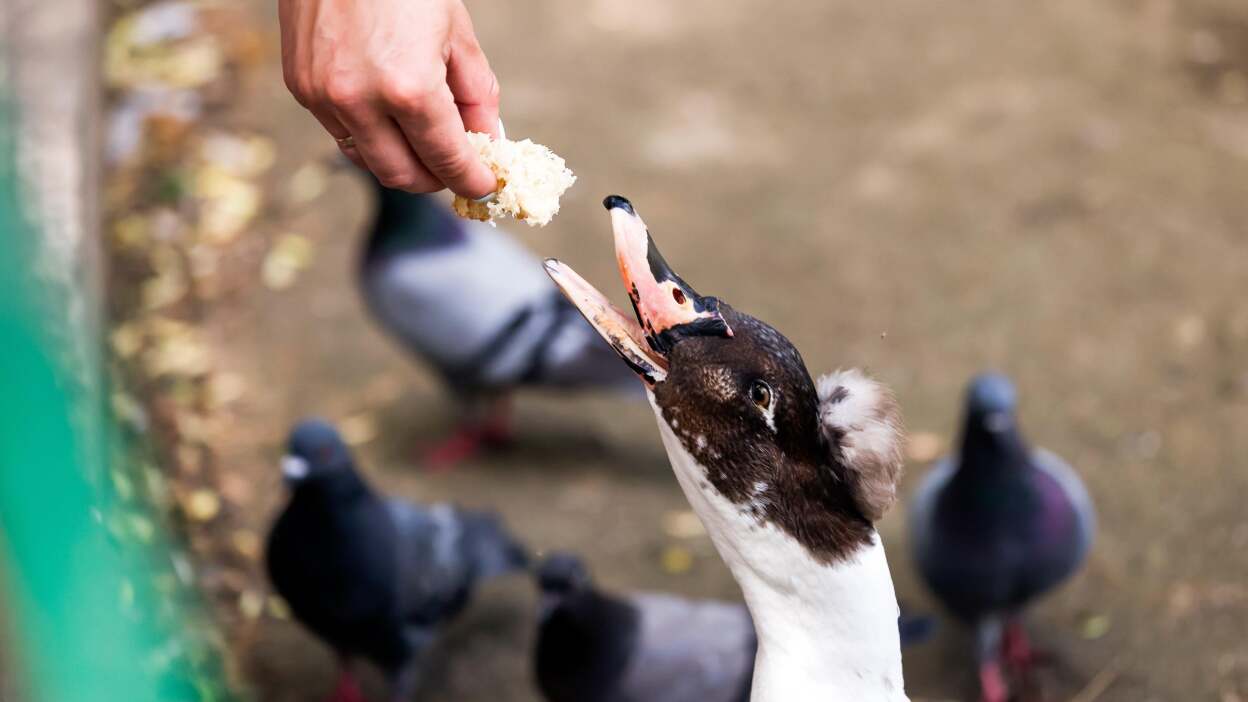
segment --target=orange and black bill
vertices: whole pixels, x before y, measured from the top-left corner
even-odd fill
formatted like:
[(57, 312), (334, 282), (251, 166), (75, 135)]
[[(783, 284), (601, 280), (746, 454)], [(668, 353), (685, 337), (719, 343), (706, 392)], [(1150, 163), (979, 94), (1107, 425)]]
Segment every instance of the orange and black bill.
[(718, 300), (712, 297), (703, 297), (671, 270), (654, 243), (645, 224), (627, 199), (613, 194), (603, 201), (612, 219), (617, 263), (637, 319), (636, 324), (569, 267), (554, 259), (546, 261), (546, 269), (558, 287), (632, 368), (652, 386), (666, 377), (667, 365), (666, 356), (681, 337), (690, 336), (711, 336), (732, 337), (732, 331), (719, 310)]

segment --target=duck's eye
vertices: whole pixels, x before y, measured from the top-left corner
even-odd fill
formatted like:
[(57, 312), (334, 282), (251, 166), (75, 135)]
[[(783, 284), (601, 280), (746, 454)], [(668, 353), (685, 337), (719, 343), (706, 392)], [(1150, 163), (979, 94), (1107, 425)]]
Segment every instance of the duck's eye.
[(751, 385), (749, 390), (750, 398), (758, 407), (765, 409), (771, 405), (773, 395), (772, 390), (768, 384), (760, 380), (756, 380)]
[(683, 292), (680, 288), (677, 287), (672, 289), (672, 295), (675, 302), (680, 305), (684, 304), (686, 300), (685, 294)]

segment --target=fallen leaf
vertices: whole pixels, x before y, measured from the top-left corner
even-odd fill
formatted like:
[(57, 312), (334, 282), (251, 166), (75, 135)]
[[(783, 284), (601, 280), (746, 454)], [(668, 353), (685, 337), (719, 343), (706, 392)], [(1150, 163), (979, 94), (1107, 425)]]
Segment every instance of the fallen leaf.
[(163, 342), (143, 353), (143, 364), (149, 376), (156, 377), (167, 375), (201, 376), (211, 370), (211, 355), (209, 349), (191, 335), (186, 335), (166, 337)]
[(329, 176), (329, 170), (322, 162), (311, 162), (299, 167), (291, 178), (287, 187), (287, 198), (292, 205), (302, 205), (318, 198), (326, 189)]
[(285, 620), (290, 618), (290, 610), (288, 605), (281, 597), (274, 595), (269, 595), (267, 602), (267, 606), (270, 616), (278, 619)]
[(376, 438), (378, 431), (376, 417), (370, 412), (361, 412), (343, 419), (340, 423), (340, 432), (344, 440), (351, 446), (358, 446), (369, 442)]
[(222, 132), (217, 132), (203, 137), (200, 148), (200, 158), (232, 175), (247, 178), (255, 178), (271, 168), (276, 159), (276, 147), (272, 139), (258, 135), (241, 135)]
[(247, 504), (253, 496), (255, 487), (254, 476), (246, 476), (234, 473), (226, 473), (221, 478), (220, 490), (222, 497), (235, 504)]
[(678, 575), (687, 573), (692, 569), (693, 563), (693, 555), (689, 550), (683, 547), (674, 545), (670, 545), (665, 547), (661, 555), (661, 564), (663, 571), (669, 574)]
[(283, 290), (293, 285), (298, 273), (310, 265), (314, 252), (313, 245), (307, 238), (297, 234), (288, 233), (278, 238), (262, 264), (262, 280), (267, 287), (274, 290)]
[(117, 244), (124, 248), (140, 249), (148, 245), (150, 239), (147, 218), (143, 213), (131, 213), (118, 218), (113, 224), (113, 237)]
[(229, 372), (219, 372), (211, 375), (205, 389), (204, 400), (208, 410), (217, 410), (238, 400), (244, 395), (247, 386), (246, 381), (240, 374)]
[(663, 528), (666, 534), (673, 538), (686, 539), (695, 538), (707, 534), (701, 521), (692, 510), (676, 510), (667, 512), (663, 517)]
[(201, 488), (192, 492), (187, 499), (185, 505), (185, 511), (192, 520), (203, 522), (210, 521), (219, 514), (221, 505), (219, 496), (211, 490)]
[(937, 433), (920, 431), (909, 434), (907, 440), (907, 456), (911, 461), (919, 463), (927, 463), (933, 461), (940, 456), (944, 448), (943, 439)]
[(230, 173), (219, 167), (208, 165), (196, 171), (194, 182), (194, 193), (199, 201), (199, 215), (197, 230), (201, 240), (220, 245), (233, 241), (250, 223), (258, 213), (262, 202), (261, 191), (258, 185)]
[(241, 555), (248, 559), (255, 560), (260, 556), (262, 547), (261, 540), (256, 533), (245, 529), (238, 529), (233, 532), (231, 536), (231, 542), (235, 550)]
[(238, 600), (238, 608), (241, 615), (248, 620), (254, 620), (259, 618), (263, 613), (265, 605), (265, 599), (263, 595), (253, 590), (243, 590), (240, 594)]
[(143, 334), (139, 324), (135, 322), (125, 322), (114, 327), (109, 338), (113, 351), (120, 359), (127, 359), (131, 357), (141, 349), (143, 344)]
[(1109, 631), (1111, 627), (1111, 620), (1109, 616), (1105, 614), (1093, 614), (1085, 617), (1080, 626), (1080, 636), (1086, 640), (1096, 640), (1105, 636)]

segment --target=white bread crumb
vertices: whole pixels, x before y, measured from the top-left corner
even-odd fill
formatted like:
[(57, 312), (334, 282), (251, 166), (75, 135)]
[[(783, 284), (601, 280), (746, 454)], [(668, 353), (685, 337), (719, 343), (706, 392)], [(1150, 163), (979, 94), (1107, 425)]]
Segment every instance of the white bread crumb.
[(468, 141), (479, 153), (483, 162), (490, 167), (498, 180), (498, 189), (494, 198), (485, 204), (459, 196), (455, 197), (453, 205), (456, 213), (462, 217), (490, 222), (495, 218), (511, 216), (532, 226), (545, 226), (558, 213), (560, 196), (577, 180), (563, 159), (544, 146), (528, 140), (512, 141), (505, 139), (493, 140), (487, 133), (467, 132)]

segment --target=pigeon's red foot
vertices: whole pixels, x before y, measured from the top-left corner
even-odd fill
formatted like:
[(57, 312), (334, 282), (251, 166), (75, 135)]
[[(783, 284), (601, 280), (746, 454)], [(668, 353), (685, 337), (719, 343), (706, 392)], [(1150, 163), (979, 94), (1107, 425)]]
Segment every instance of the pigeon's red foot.
[(365, 702), (364, 697), (357, 681), (352, 673), (348, 668), (344, 667), (341, 671), (334, 690), (328, 702)]
[(460, 426), (448, 437), (425, 451), (421, 457), (423, 464), (433, 471), (447, 471), (481, 453), (486, 444), (484, 432), (480, 426), (464, 424)]
[(1025, 630), (1020, 622), (1012, 622), (1005, 628), (1003, 644), (1003, 654), (1008, 665), (1016, 675), (1025, 676), (1030, 674), (1037, 661), (1037, 657)]
[(507, 398), (496, 400), (481, 420), (470, 420), (462, 422), (450, 436), (426, 451), (422, 457), (423, 462), (430, 470), (445, 471), (488, 450), (506, 447), (512, 442), (514, 436)]
[(1008, 689), (999, 664), (995, 662), (981, 663), (979, 674), (981, 693), (980, 702), (1008, 702)]

